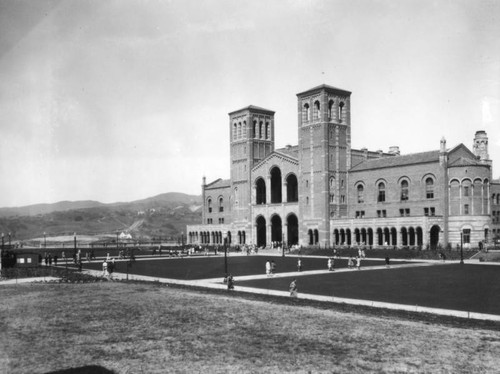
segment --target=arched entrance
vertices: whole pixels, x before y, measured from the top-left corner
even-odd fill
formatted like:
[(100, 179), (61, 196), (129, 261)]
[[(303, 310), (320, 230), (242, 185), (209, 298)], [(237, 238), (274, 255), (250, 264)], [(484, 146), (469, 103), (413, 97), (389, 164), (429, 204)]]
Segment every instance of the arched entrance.
[(439, 239), (440, 227), (437, 225), (435, 225), (431, 227), (430, 232), (430, 249), (434, 250), (437, 249), (439, 241)]
[(256, 220), (256, 232), (257, 246), (260, 247), (265, 247), (266, 245), (266, 221), (264, 217), (263, 216), (259, 216)]
[(278, 215), (273, 215), (271, 218), (271, 241), (274, 242), (282, 242), (283, 238), (282, 229), (282, 221), (280, 216)]
[(296, 215), (294, 214), (290, 214), (287, 218), (287, 235), (288, 241), (287, 246), (289, 247), (293, 245), (297, 245), (298, 243), (298, 219)]

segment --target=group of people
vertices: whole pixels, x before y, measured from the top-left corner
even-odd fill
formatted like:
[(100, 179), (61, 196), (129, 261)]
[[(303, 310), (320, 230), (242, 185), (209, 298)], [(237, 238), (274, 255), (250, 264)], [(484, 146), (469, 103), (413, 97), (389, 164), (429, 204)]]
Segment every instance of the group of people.
[(274, 276), (276, 269), (276, 264), (273, 259), (272, 261), (267, 260), (265, 266), (266, 275), (269, 277), (270, 277)]

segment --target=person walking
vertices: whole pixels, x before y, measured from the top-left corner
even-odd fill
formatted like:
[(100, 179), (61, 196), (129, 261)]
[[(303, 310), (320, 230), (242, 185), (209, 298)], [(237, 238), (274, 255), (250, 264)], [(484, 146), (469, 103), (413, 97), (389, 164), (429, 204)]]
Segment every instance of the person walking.
[(356, 266), (358, 270), (360, 270), (361, 264), (361, 257), (359, 256), (357, 256), (356, 261)]
[(294, 278), (290, 284), (289, 286), (290, 296), (291, 297), (296, 298), (298, 294), (298, 289), (296, 279)]
[(385, 259), (385, 263), (387, 268), (391, 267), (390, 266), (390, 260), (389, 256), (386, 256)]
[(328, 260), (328, 270), (330, 271), (334, 271), (334, 258), (330, 257)]
[(266, 275), (267, 277), (271, 276), (271, 264), (269, 260), (267, 260), (265, 266)]
[(300, 272), (301, 272), (302, 268), (302, 262), (300, 258), (299, 258), (297, 262), (297, 271)]
[(228, 290), (233, 290), (234, 288), (234, 280), (232, 275), (230, 273), (229, 276), (227, 278), (227, 284)]

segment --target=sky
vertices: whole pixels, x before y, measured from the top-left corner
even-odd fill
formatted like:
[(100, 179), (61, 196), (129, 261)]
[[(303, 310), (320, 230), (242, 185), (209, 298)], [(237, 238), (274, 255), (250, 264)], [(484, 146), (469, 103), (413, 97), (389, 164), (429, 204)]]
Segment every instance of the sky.
[(351, 122), (352, 148), (388, 151), (390, 146), (399, 146), (402, 154), (436, 150), (443, 136), (450, 148), (463, 142), (471, 151), (475, 131), (487, 131), (494, 178), (500, 178), (500, 0), (373, 0), (294, 1), (274, 0), (170, 0), (124, 0), (116, 1), (86, 0), (0, 0), (0, 208), (70, 200), (95, 200), (105, 203), (137, 200), (172, 191), (200, 195), (203, 175), (210, 181), (229, 178), (229, 112), (252, 104), (275, 111), (275, 148), (297, 144), (297, 94), (323, 83), (351, 91)]

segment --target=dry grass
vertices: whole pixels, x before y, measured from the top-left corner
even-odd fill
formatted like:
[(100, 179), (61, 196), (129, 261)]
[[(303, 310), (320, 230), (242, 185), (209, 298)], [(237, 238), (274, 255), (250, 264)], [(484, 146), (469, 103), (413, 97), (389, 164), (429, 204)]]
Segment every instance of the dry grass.
[(96, 283), (90, 284), (41, 284), (0, 287), (0, 373), (41, 373), (90, 365), (98, 365), (118, 373), (213, 372), (403, 372), (463, 373), (480, 372), (496, 372), (500, 364), (500, 337), (498, 331), (479, 328), (466, 328), (399, 319), (392, 317), (350, 313), (287, 303), (276, 303), (238, 297), (233, 294), (218, 294), (171, 288), (152, 284)]

